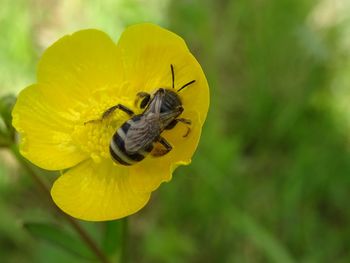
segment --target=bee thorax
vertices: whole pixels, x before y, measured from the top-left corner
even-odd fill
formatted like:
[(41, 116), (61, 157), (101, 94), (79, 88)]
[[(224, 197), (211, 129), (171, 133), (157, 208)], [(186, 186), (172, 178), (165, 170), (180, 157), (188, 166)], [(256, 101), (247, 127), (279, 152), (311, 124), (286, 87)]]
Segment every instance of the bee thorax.
[(178, 95), (178, 94), (173, 91), (169, 90), (166, 90), (165, 96), (164, 96), (161, 107), (160, 112), (163, 113), (169, 111), (171, 111), (182, 105), (182, 103)]

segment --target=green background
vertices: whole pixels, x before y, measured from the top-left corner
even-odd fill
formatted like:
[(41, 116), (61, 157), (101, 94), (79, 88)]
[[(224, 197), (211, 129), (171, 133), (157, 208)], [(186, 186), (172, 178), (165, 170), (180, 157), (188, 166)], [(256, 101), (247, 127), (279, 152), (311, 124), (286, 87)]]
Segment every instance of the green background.
[[(0, 19), (0, 95), (14, 94), (35, 81), (36, 65), (44, 49), (63, 35), (85, 28), (97, 28), (106, 32), (116, 41), (126, 25), (147, 21), (166, 27), (183, 37), (201, 64), (209, 82), (211, 94), (211, 106), (198, 149), (190, 166), (178, 168), (171, 182), (163, 185), (154, 193), (150, 202), (144, 209), (129, 218), (128, 262), (249, 262), (350, 262), (350, 125), (349, 106), (350, 46), (350, 4), (345, 0), (334, 1), (292, 0), (176, 0), (88, 1), (1, 0)], [(76, 239), (75, 233), (50, 207), (50, 202), (5, 147), (0, 152), (0, 262), (9, 263), (33, 262), (37, 263), (96, 262), (79, 256), (78, 250), (85, 255), (85, 247), (69, 249), (67, 236), (60, 237), (60, 233), (66, 232)], [(121, 245), (118, 240), (121, 231), (119, 222), (101, 223), (80, 222), (98, 244), (115, 262)], [(40, 228), (37, 236), (34, 223), (54, 224), (58, 232), (49, 228)], [(50, 183), (58, 176), (39, 171), (44, 179)]]

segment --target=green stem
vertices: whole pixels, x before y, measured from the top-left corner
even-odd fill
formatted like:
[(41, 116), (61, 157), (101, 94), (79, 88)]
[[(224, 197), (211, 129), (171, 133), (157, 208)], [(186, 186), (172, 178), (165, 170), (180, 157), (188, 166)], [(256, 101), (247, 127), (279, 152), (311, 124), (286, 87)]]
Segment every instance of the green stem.
[[(110, 262), (94, 241), (85, 230), (81, 227), (77, 221), (68, 215), (64, 213), (51, 201), (51, 204), (55, 211), (67, 221), (77, 233), (81, 239), (89, 248), (95, 255), (98, 260), (102, 263), (108, 263)], [(50, 201), (51, 199), (50, 190), (46, 183), (42, 180), (40, 176), (38, 176), (27, 161), (23, 159), (18, 150), (16, 145), (12, 145), (10, 148), (13, 154), (19, 162), (27, 170), (28, 174), (32, 177), (35, 182), (47, 196)]]
[(127, 263), (128, 261), (128, 252), (129, 244), (128, 227), (128, 217), (126, 217), (120, 220), (122, 220), (122, 232), (121, 234), (122, 236), (121, 241), (122, 239), (120, 258), (120, 263)]
[(10, 144), (10, 139), (9, 135), (5, 133), (0, 130), (0, 148), (10, 147), (11, 143)]

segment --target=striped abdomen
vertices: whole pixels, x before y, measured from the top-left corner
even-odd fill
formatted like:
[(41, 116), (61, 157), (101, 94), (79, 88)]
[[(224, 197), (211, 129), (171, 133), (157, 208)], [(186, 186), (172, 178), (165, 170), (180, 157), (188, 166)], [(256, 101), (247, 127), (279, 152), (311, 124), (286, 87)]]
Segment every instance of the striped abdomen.
[(120, 164), (129, 166), (134, 164), (142, 160), (146, 157), (148, 153), (152, 151), (153, 147), (153, 144), (148, 145), (146, 148), (134, 153), (128, 153), (125, 148), (125, 139), (131, 125), (134, 121), (138, 121), (140, 119), (140, 115), (136, 115), (128, 121), (123, 124), (117, 131), (113, 136), (109, 147), (110, 153), (114, 161)]

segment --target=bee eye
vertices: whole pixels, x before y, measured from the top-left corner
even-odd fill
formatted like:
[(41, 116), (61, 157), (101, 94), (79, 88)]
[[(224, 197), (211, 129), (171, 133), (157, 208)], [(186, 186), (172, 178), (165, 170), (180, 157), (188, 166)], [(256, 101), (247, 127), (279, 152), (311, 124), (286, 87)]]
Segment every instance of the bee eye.
[[(135, 102), (135, 106), (138, 107), (138, 106), (142, 109), (144, 109), (149, 103), (151, 96), (151, 95), (145, 92), (141, 92), (137, 93)], [(140, 101), (141, 99), (141, 103)]]
[(150, 100), (150, 96), (148, 95), (149, 96), (145, 96), (142, 100), (140, 104), (140, 108), (143, 109), (147, 106)]

